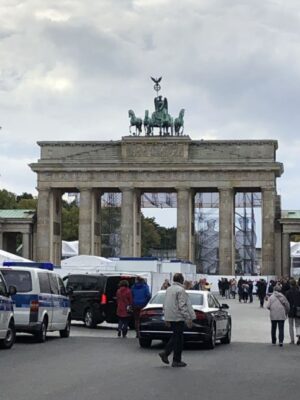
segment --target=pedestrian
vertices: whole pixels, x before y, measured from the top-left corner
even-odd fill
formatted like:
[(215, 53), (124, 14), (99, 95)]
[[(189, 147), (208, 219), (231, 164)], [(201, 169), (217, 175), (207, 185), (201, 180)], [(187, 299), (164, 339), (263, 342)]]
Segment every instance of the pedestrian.
[(234, 300), (236, 295), (237, 284), (236, 280), (233, 278), (230, 282), (230, 295), (231, 295)]
[(168, 356), (173, 352), (173, 358), (172, 367), (184, 367), (188, 364), (182, 361), (183, 339), (183, 334), (185, 322), (190, 329), (193, 324), (192, 320), (197, 319), (190, 300), (183, 286), (184, 278), (181, 273), (175, 273), (173, 277), (173, 284), (166, 291), (164, 303), (164, 316), (166, 323), (172, 330), (172, 335), (163, 352), (159, 353), (160, 358), (165, 364), (169, 364)]
[(249, 303), (252, 303), (253, 301), (253, 283), (249, 278), (248, 283), (248, 291), (249, 299)]
[(243, 287), (244, 281), (242, 277), (241, 276), (239, 280), (238, 281), (238, 285), (237, 283), (238, 289), (239, 302), (241, 302), (243, 297)]
[(117, 307), (117, 315), (119, 320), (118, 323), (118, 337), (121, 337), (121, 333), (124, 339), (127, 335), (129, 321), (131, 316), (132, 298), (132, 294), (129, 288), (129, 284), (127, 280), (121, 280), (119, 283), (119, 288), (116, 293)]
[(165, 290), (169, 287), (171, 286), (169, 280), (170, 279), (165, 279), (161, 287), (161, 290)]
[(136, 335), (137, 339), (139, 337), (139, 333), (140, 313), (141, 309), (145, 307), (149, 301), (151, 297), (151, 293), (150, 292), (149, 287), (145, 281), (142, 277), (138, 276), (135, 283), (131, 288), (133, 300), (133, 313), (135, 325)]
[(270, 311), (271, 327), (271, 336), (272, 344), (275, 345), (277, 340), (276, 335), (277, 325), (279, 332), (279, 346), (282, 347), (284, 339), (284, 323), (290, 309), (289, 303), (285, 296), (281, 292), (281, 285), (275, 285), (273, 293), (268, 300), (267, 307)]
[(298, 287), (297, 286), (295, 279), (291, 279), (289, 283), (290, 284), (290, 288), (286, 293), (287, 300), (289, 301), (290, 306), (290, 310), (288, 315), (289, 323), (289, 332), (290, 336), (291, 344), (295, 344), (294, 326), (295, 326), (297, 341), (297, 345), (300, 345), (300, 314), (298, 314), (297, 307), (300, 311), (300, 291)]
[(266, 282), (264, 279), (260, 279), (257, 283), (256, 285), (257, 289), (257, 295), (259, 299), (260, 303), (260, 307), (263, 308), (264, 304), (264, 300), (266, 296), (267, 283)]
[(245, 304), (246, 302), (247, 304), (249, 291), (249, 286), (247, 282), (248, 281), (245, 281), (242, 286), (243, 293), (242, 294), (242, 298)]

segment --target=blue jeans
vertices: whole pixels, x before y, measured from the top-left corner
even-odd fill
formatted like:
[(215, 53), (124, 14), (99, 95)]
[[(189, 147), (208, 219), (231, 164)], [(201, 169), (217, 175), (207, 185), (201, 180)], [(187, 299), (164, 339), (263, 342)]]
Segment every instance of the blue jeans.
[(172, 331), (173, 333), (170, 339), (165, 348), (165, 353), (168, 357), (170, 355), (173, 350), (173, 361), (177, 362), (181, 362), (181, 358), (183, 347), (183, 337), (184, 325), (184, 321), (177, 321), (175, 322), (170, 322)]
[(279, 334), (279, 342), (280, 344), (283, 343), (284, 337), (284, 320), (272, 320), (271, 323), (271, 333), (272, 343), (275, 344), (276, 344), (276, 334), (277, 326), (278, 324)]

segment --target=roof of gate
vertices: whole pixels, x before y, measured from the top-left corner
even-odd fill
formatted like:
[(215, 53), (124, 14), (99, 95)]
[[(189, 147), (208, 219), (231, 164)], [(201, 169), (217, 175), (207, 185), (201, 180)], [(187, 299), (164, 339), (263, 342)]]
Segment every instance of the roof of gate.
[(3, 219), (15, 219), (13, 218), (20, 219), (29, 219), (31, 220), (36, 213), (36, 210), (20, 209), (4, 209), (0, 210), (0, 218)]

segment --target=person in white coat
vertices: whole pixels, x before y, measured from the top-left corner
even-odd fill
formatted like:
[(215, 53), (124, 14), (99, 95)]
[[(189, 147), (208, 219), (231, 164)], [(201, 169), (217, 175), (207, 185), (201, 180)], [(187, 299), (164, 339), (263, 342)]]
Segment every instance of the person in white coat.
[(290, 307), (289, 303), (285, 296), (281, 292), (281, 285), (275, 285), (273, 294), (269, 298), (267, 303), (267, 307), (270, 311), (271, 327), (271, 336), (272, 344), (276, 346), (277, 336), (276, 338), (277, 325), (278, 327), (279, 333), (278, 337), (279, 341), (279, 346), (282, 347), (284, 339), (284, 324), (288, 314)]
[(188, 295), (183, 285), (184, 279), (183, 275), (180, 273), (175, 273), (173, 277), (173, 284), (166, 291), (164, 303), (164, 313), (166, 324), (172, 329), (172, 335), (163, 352), (159, 353), (160, 358), (164, 363), (169, 364), (168, 356), (173, 352), (173, 358), (172, 367), (185, 367), (187, 364), (181, 360), (183, 345), (183, 335), (185, 323), (191, 328), (193, 324), (192, 320), (197, 319)]

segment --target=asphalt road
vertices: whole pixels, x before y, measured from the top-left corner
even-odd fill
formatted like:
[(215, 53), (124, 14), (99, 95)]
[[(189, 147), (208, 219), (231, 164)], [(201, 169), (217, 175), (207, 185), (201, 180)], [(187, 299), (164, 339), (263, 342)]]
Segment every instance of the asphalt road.
[(176, 369), (162, 364), (157, 354), (162, 347), (158, 342), (149, 350), (140, 348), (132, 332), (127, 339), (117, 338), (115, 330), (100, 326), (95, 330), (88, 330), (78, 323), (73, 325), (71, 338), (61, 339), (55, 334), (50, 334), (46, 344), (36, 344), (30, 336), (20, 335), (16, 344), (10, 351), (0, 351), (0, 400), (30, 400), (60, 399), (64, 400), (91, 399), (115, 400), (192, 399), (202, 398), (206, 400), (229, 399), (281, 400), (286, 397), (290, 400), (299, 399), (299, 384), (300, 346), (290, 345), (286, 326), (286, 344), (282, 347), (270, 345), (270, 324), (267, 311), (258, 307), (258, 303), (250, 304), (240, 304), (234, 300), (224, 301), (229, 304), (233, 319), (233, 342), (229, 345), (217, 345), (214, 350), (206, 350), (200, 345), (188, 345), (184, 351), (183, 357), (189, 367)]

